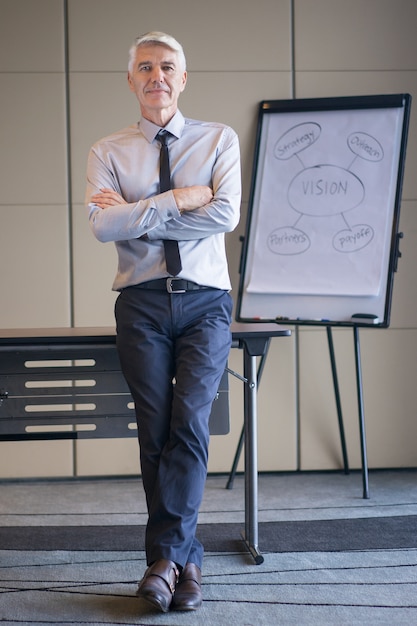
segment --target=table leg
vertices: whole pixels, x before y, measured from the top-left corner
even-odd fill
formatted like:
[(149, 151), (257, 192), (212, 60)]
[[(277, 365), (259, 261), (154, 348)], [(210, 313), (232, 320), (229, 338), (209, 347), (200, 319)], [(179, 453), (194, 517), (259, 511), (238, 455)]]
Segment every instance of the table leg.
[(248, 381), (244, 386), (244, 393), (245, 465), (245, 529), (243, 538), (247, 547), (254, 559), (256, 564), (262, 564), (264, 559), (258, 548), (258, 481), (257, 458), (257, 385), (256, 356), (251, 356), (245, 348), (244, 353), (244, 376)]

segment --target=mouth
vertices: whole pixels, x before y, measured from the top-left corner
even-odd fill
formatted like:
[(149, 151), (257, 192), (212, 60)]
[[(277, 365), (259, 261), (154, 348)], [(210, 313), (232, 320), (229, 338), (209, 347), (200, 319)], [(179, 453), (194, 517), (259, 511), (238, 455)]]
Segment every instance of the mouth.
[(159, 84), (158, 84), (146, 89), (145, 93), (157, 93), (155, 94), (164, 93), (169, 93), (169, 89)]

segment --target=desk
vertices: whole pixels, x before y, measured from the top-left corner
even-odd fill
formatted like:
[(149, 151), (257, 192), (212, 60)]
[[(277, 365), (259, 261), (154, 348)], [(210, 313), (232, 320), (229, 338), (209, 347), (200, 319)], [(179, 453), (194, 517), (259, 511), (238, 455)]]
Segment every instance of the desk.
[[(291, 331), (274, 324), (257, 323), (243, 324), (235, 322), (231, 325), (232, 337), (232, 347), (241, 349), (243, 353), (245, 455), (245, 526), (243, 538), (257, 565), (264, 560), (258, 549), (258, 481), (257, 458), (257, 380), (256, 357), (264, 355), (271, 337), (290, 336)], [(106, 363), (101, 367), (105, 386), (107, 377), (114, 376), (118, 361), (115, 345), (115, 329), (110, 327), (85, 328), (6, 329), (0, 330), (0, 355), (4, 371), (7, 372), (6, 355), (12, 360), (13, 355), (29, 352), (34, 362), (38, 354), (48, 354), (51, 360), (62, 358), (74, 360), (82, 359), (84, 354), (94, 347), (98, 356), (103, 354), (103, 348), (107, 356)], [(34, 433), (30, 435), (14, 432), (13, 417), (3, 418), (0, 410), (0, 441), (10, 441), (30, 439), (73, 439), (83, 437), (105, 436), (109, 437), (136, 436), (136, 433), (120, 429), (127, 426), (131, 420), (129, 416), (116, 420), (101, 419), (100, 427), (105, 433), (70, 431), (56, 431), (52, 433)], [(0, 403), (8, 403), (7, 374), (0, 378)], [(75, 386), (66, 394), (74, 400), (80, 395)], [(77, 424), (76, 418), (66, 417), (66, 423)], [(116, 401), (125, 393), (124, 389), (120, 389), (120, 393), (114, 394)], [(113, 411), (113, 416), (121, 417), (118, 408)], [(88, 401), (89, 397), (83, 392), (82, 398)], [(32, 423), (37, 421), (27, 417), (26, 421)], [(54, 368), (53, 378), (59, 378)], [(84, 378), (88, 377), (88, 372), (83, 372)], [(54, 401), (53, 393), (50, 400)]]

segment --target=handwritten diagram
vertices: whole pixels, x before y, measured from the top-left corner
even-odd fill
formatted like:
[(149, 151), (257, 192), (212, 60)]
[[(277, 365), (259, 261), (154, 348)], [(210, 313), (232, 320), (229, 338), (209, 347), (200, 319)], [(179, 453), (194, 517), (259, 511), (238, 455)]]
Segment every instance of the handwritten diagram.
[[(304, 167), (300, 153), (308, 149), (319, 139), (322, 129), (318, 123), (305, 122), (288, 129), (276, 142), (273, 155), (279, 160), (298, 158), (304, 168), (290, 182), (288, 188), (288, 201), (290, 205), (299, 216), (293, 225), (280, 227), (271, 232), (268, 238), (268, 246), (272, 253), (288, 255), (304, 253), (312, 244), (307, 233), (298, 225), (304, 215), (322, 217), (340, 214), (345, 222), (345, 228), (336, 233), (333, 239), (333, 248), (340, 252), (354, 252), (369, 244), (374, 235), (374, 229), (368, 224), (350, 224), (346, 213), (363, 202), (365, 195), (365, 187), (361, 179), (352, 172), (352, 162), (347, 169), (334, 164), (320, 164), (309, 167)], [(382, 160), (384, 156), (383, 148), (377, 139), (364, 132), (358, 131), (350, 134), (347, 138), (347, 145), (355, 156), (375, 163)]]
[(339, 111), (293, 112), (282, 115), (271, 115), (265, 122), (260, 140), (259, 169), (254, 192), (252, 212), (253, 245), (250, 255), (250, 268), (246, 285), (247, 292), (263, 294), (274, 293), (337, 296), (376, 296), (380, 293), (389, 255), (390, 232), (395, 196), (399, 143), (398, 129), (402, 118), (398, 109), (380, 109), (377, 114), (371, 109)]

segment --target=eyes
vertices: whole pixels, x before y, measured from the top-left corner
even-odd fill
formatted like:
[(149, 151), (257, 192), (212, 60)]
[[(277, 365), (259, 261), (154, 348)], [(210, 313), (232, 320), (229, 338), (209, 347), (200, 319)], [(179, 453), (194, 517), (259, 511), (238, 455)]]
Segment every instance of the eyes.
[[(165, 73), (174, 73), (175, 71), (175, 66), (170, 64), (160, 65), (162, 71)], [(138, 67), (138, 71), (144, 73), (150, 72), (153, 70), (153, 66), (149, 64), (150, 65), (141, 65)]]

